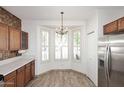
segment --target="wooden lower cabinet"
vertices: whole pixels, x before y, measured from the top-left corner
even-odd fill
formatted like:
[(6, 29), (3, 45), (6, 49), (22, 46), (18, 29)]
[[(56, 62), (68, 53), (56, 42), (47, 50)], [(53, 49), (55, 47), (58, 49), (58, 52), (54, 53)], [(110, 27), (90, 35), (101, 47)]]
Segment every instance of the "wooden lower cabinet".
[(22, 67), (17, 70), (17, 87), (23, 87), (25, 84), (25, 66)]
[(23, 87), (27, 85), (35, 76), (35, 61), (33, 61), (27, 64), (12, 72), (5, 76), (4, 75), (4, 79), (5, 85), (3, 86), (8, 87)]
[(16, 71), (13, 72), (9, 74), (4, 77), (5, 87), (16, 87)]
[(16, 77), (13, 77), (9, 79), (5, 82), (5, 87), (16, 87)]
[(35, 61), (32, 61), (31, 64), (31, 78), (34, 79), (35, 75)]
[(30, 63), (26, 65), (25, 68), (25, 86), (31, 79), (31, 63)]

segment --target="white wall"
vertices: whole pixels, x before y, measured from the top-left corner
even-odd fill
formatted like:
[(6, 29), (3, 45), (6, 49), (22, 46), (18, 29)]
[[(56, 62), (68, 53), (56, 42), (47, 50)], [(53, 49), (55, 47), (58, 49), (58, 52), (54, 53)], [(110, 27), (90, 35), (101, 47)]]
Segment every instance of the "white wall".
[(87, 74), (90, 79), (94, 82), (97, 87), (98, 83), (98, 68), (97, 53), (97, 41), (98, 37), (97, 39), (98, 35), (98, 19), (97, 10), (95, 14), (94, 12), (94, 14), (87, 22), (87, 33), (94, 32), (90, 34), (87, 34)]
[(37, 32), (36, 23), (30, 22), (24, 23), (22, 20), (22, 30), (28, 32), (29, 34), (29, 40), (28, 38), (29, 42), (29, 47), (27, 51), (26, 49), (26, 53), (23, 55), (32, 55), (36, 57), (36, 63), (35, 67), (36, 65), (35, 69), (36, 67), (35, 73), (38, 74), (39, 69), (38, 65), (39, 67), (38, 59), (39, 61), (37, 54), (38, 54), (37, 51), (37, 41), (36, 43), (37, 39)]
[[(51, 69), (73, 69), (81, 72), (85, 74), (86, 74), (86, 52), (87, 52), (85, 48), (86, 48), (86, 43), (85, 45), (86, 41), (86, 33), (85, 22), (83, 21), (65, 21), (65, 25), (66, 25), (70, 24), (69, 25), (79, 26), (83, 27), (81, 29), (81, 40), (82, 38), (81, 47), (81, 62), (75, 63), (70, 60), (61, 62), (52, 61), (52, 62), (43, 63), (41, 60), (41, 55), (40, 50), (41, 52), (40, 41), (40, 27), (43, 25), (57, 25), (61, 23), (58, 21), (45, 21), (29, 20), (22, 20), (22, 29), (25, 31), (29, 32), (29, 49), (26, 54), (29, 55), (35, 55), (36, 57), (36, 75), (38, 75), (42, 73)], [(52, 40), (51, 41), (52, 43)]]

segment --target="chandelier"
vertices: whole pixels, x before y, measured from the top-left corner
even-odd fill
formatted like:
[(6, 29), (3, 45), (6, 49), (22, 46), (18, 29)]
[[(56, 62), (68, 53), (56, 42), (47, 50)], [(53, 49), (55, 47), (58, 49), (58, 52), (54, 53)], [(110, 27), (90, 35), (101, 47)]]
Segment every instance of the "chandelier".
[(68, 32), (68, 28), (63, 26), (63, 16), (64, 12), (60, 12), (61, 16), (61, 26), (60, 27), (55, 30), (57, 30), (56, 33), (60, 35), (61, 35), (61, 37), (67, 33)]

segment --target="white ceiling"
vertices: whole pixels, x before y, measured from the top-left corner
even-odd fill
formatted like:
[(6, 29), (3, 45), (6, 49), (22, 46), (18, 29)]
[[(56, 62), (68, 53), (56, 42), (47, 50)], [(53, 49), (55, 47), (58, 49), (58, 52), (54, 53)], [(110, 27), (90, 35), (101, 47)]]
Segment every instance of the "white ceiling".
[(29, 19), (44, 20), (59, 20), (60, 18), (60, 12), (63, 11), (64, 13), (64, 20), (85, 20), (92, 16), (96, 10), (101, 8), (104, 9), (116, 9), (119, 7), (95, 7), (91, 6), (93, 7), (87, 6), (3, 6), (3, 8), (4, 8), (21, 19)]
[(92, 7), (82, 7), (76, 6), (78, 7), (74, 6), (5, 6), (2, 8), (4, 8), (12, 13), (22, 19), (30, 19), (45, 20), (59, 20), (60, 18), (60, 12), (63, 11), (64, 13), (64, 20), (83, 20), (89, 18), (94, 13), (95, 9)]

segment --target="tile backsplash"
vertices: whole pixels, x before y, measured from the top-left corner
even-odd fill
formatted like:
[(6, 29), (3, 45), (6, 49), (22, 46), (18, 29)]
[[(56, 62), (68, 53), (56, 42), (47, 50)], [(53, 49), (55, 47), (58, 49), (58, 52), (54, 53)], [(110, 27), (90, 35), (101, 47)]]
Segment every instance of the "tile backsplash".
[(18, 51), (0, 51), (0, 61), (3, 60), (17, 56), (19, 56)]

